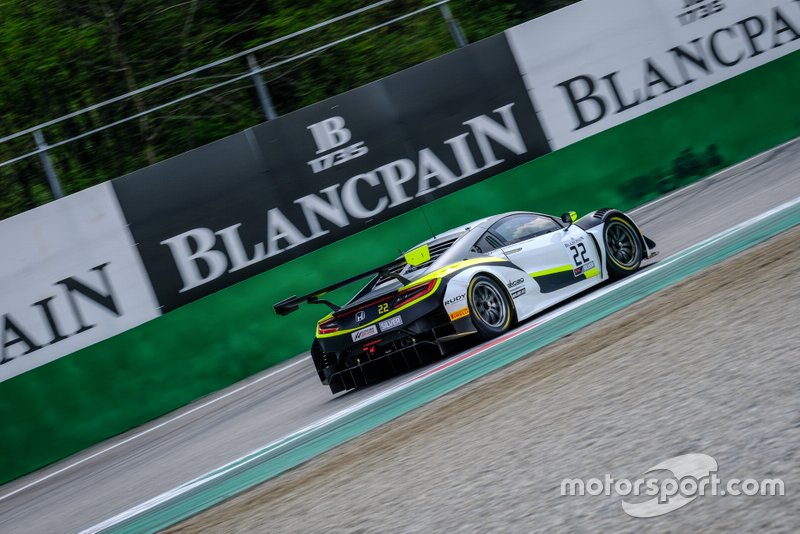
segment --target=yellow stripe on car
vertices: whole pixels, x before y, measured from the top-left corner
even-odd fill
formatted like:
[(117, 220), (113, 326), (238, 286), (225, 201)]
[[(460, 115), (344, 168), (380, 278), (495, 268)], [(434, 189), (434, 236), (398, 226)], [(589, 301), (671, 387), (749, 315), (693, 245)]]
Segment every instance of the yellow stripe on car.
[(534, 278), (563, 272), (572, 271), (574, 267), (571, 265), (564, 265), (553, 268), (532, 273), (530, 273), (530, 276), (534, 277)]
[(594, 267), (594, 268), (588, 270), (584, 272), (586, 279), (596, 276), (600, 274), (600, 272), (598, 268)]
[(504, 258), (487, 257), (483, 258), (476, 258), (460, 261), (432, 272), (404, 287), (401, 289), (407, 289), (429, 281), (436, 278), (442, 278), (465, 268), (480, 264), (498, 262), (507, 262), (508, 260)]
[[(385, 319), (393, 316), (413, 305), (436, 293), (442, 279), (438, 279), (432, 290), (421, 297), (408, 302), (386, 314), (382, 315), (370, 322), (359, 326), (355, 328), (340, 330), (325, 334), (320, 334), (317, 330), (316, 337), (319, 338), (323, 338), (334, 337), (340, 335), (348, 334), (377, 323)], [(333, 316), (329, 314), (319, 321), (318, 324), (330, 320)], [(407, 287), (413, 287), (411, 284)]]
[[(436, 270), (401, 288), (401, 290), (408, 290), (436, 279), (437, 281), (433, 289), (422, 297), (409, 302), (398, 308), (367, 323), (356, 328), (341, 330), (325, 334), (316, 333), (316, 338), (325, 338), (348, 334), (377, 323), (402, 311), (428, 297), (436, 293), (442, 278), (468, 267), (487, 263), (506, 262), (505, 258), (486, 257), (484, 258), (475, 258), (461, 261)], [(318, 325), (333, 318), (333, 314), (329, 314), (318, 321)]]

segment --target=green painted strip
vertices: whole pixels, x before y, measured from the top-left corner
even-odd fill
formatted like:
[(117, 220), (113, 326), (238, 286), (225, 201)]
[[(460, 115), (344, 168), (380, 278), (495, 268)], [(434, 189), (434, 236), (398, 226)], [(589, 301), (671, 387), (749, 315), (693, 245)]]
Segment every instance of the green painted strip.
[[(355, 273), (365, 266), (389, 262), (397, 248), (407, 249), (429, 237), (424, 213), (417, 209), (236, 285), (127, 332), (0, 384), (0, 484), (141, 424), (307, 350), (316, 320), (324, 313), (310, 305), (283, 319), (275, 316), (270, 306), (291, 294), (303, 294)], [(555, 213), (570, 211), (586, 212), (605, 206), (627, 209), (694, 180), (722, 166), (734, 163), (800, 135), (800, 111), (793, 88), (800, 87), (800, 51), (785, 57), (559, 151), (426, 205), (425, 214), (436, 232), (465, 223), (464, 217), (476, 218), (517, 209)], [(330, 296), (339, 299), (355, 288), (347, 288)]]
[(475, 357), (463, 361), (425, 379), (418, 381), (342, 418), (309, 431), (302, 436), (250, 457), (248, 463), (240, 462), (224, 476), (118, 524), (107, 531), (126, 533), (156, 532), (274, 477), (330, 449), (396, 418), (449, 392), (527, 355), (553, 342), (719, 262), (800, 224), (800, 200), (758, 221), (723, 233), (688, 249), (644, 272), (638, 277), (626, 280), (608, 292), (571, 311), (492, 348)]

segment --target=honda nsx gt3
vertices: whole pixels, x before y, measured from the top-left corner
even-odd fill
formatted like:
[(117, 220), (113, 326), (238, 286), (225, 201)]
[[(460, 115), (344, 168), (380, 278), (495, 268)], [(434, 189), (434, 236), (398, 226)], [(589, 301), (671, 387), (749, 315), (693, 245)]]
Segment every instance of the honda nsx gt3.
[[(612, 209), (601, 209), (578, 219), (573, 211), (560, 218), (533, 212), (511, 212), (483, 219), (440, 234), (422, 243), (394, 261), (301, 297), (291, 297), (273, 306), (278, 315), (287, 315), (304, 302), (328, 305), (332, 311), (318, 321), (311, 352), (320, 380), (334, 392), (360, 387), (420, 366), (445, 354), (453, 341), (467, 337), (480, 341), (501, 335), (517, 323), (607, 280), (621, 278), (638, 270), (643, 260), (654, 255), (655, 242), (644, 236), (628, 214)], [(368, 276), (370, 280), (346, 305), (338, 306), (323, 297), (331, 291)]]

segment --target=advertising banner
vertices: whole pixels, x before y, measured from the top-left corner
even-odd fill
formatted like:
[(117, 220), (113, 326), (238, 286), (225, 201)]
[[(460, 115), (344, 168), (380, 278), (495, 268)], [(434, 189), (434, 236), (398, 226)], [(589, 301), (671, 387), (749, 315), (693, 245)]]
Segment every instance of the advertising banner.
[(0, 382), (136, 326), (161, 314), (110, 184), (102, 184), (0, 222), (0, 292), (2, 305), (0, 312)]
[(550, 152), (505, 37), (499, 35), (319, 103), (114, 181), (115, 189), (161, 305), (168, 311), (432, 200)]
[(584, 0), (573, 5), (511, 29), (506, 33), (552, 148), (559, 149), (800, 49), (800, 0)]

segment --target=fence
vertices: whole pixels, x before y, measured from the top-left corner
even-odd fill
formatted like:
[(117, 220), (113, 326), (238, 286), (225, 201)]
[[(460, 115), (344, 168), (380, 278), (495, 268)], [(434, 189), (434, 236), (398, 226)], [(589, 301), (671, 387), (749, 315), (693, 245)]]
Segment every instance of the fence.
[[(438, 12), (456, 46), (461, 48), (468, 43), (459, 22), (453, 15), (448, 5), (451, 0), (440, 0), (387, 19), (355, 32), (278, 60), (260, 64), (256, 54), (385, 6), (396, 0), (381, 0), (228, 56), (44, 122), (24, 129), (0, 138), (0, 145), (6, 145), (6, 159), (0, 163), (0, 173), (15, 164), (25, 164), (17, 171), (28, 175), (35, 170), (29, 161), (37, 158), (46, 178), (48, 193), (47, 198), (40, 197), (38, 203), (60, 197), (102, 180), (89, 177), (77, 185), (71, 184), (66, 189), (59, 177), (59, 166), (52, 156), (55, 149), (68, 146), (114, 128), (120, 128), (136, 121), (142, 121), (159, 112), (202, 96), (220, 92), (231, 87), (240, 90), (249, 86), (255, 94), (258, 111), (251, 113), (246, 121), (238, 121), (230, 132), (223, 129), (218, 137), (240, 130), (264, 119), (273, 121), (279, 115), (270, 93), (270, 86), (263, 76), (292, 63), (301, 62), (343, 44), (434, 10)], [(224, 79), (179, 95), (143, 109), (134, 105), (135, 111), (119, 118), (114, 118), (119, 112), (129, 111), (131, 101), (147, 93), (172, 87), (179, 83), (194, 79), (197, 75), (221, 67), (228, 67), (234, 70), (217, 75)], [(135, 170), (142, 165), (120, 167), (108, 163), (108, 172), (99, 173), (106, 179)], [(102, 112), (112, 119), (95, 126), (88, 118)], [(205, 136), (191, 146), (181, 146), (177, 153), (216, 140)], [(127, 130), (116, 141), (132, 137), (136, 131)], [(108, 107), (118, 105), (117, 113), (108, 115)], [(246, 62), (246, 69), (241, 70), (241, 62)], [(32, 140), (35, 149), (29, 149)], [(61, 125), (60, 132), (54, 129)]]

